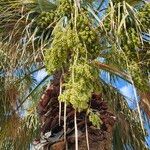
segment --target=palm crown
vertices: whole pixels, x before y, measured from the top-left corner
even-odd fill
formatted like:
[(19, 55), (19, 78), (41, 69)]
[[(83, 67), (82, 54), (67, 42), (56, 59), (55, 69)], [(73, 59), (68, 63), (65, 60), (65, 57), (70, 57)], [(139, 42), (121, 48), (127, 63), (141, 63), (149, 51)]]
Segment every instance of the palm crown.
[[(28, 0), (24, 1), (16, 0), (0, 0), (0, 57), (1, 61), (0, 68), (0, 93), (1, 91), (0, 102), (0, 121), (1, 125), (0, 146), (3, 149), (19, 149), (21, 146), (23, 150), (29, 148), (31, 143), (39, 134), (40, 130), (39, 115), (38, 117), (36, 107), (40, 105), (39, 102), (40, 97), (49, 82), (50, 77), (54, 77), (52, 84), (54, 84), (55, 76), (59, 75), (57, 79), (59, 90), (57, 93), (57, 97), (59, 112), (61, 108), (65, 119), (65, 107), (70, 107), (75, 111), (73, 115), (84, 112), (88, 120), (94, 126), (98, 128), (101, 126), (101, 113), (90, 105), (93, 94), (101, 95), (103, 99), (107, 100), (110, 109), (117, 118), (113, 136), (113, 145), (114, 149), (123, 149), (123, 147), (133, 147), (133, 149), (147, 149), (144, 141), (145, 131), (143, 125), (141, 107), (149, 116), (149, 70), (150, 66), (149, 55), (149, 37), (150, 7), (149, 3), (136, 1), (132, 2), (116, 0), (107, 2), (103, 0), (99, 2), (88, 0), (81, 0), (77, 1), (69, 0), (52, 1), (44, 0)], [(121, 78), (136, 87), (134, 92), (137, 104), (137, 110), (130, 110), (126, 103), (125, 98), (117, 89), (103, 80), (99, 74), (104, 71), (114, 80)], [(38, 84), (34, 78), (34, 73), (46, 67), (48, 75)], [(27, 115), (20, 117), (27, 105)], [(139, 105), (137, 97), (137, 92), (141, 99)], [(76, 121), (75, 121), (75, 135), (77, 134)], [(107, 8), (103, 8), (105, 3)], [(60, 106), (64, 106), (63, 110)]]

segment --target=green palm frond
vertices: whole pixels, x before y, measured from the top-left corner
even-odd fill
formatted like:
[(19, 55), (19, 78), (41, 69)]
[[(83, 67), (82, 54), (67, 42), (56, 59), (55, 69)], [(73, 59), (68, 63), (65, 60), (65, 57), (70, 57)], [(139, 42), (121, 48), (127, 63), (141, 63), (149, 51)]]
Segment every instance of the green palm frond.
[(108, 100), (110, 107), (113, 111), (115, 114), (117, 118), (115, 119), (117, 120), (116, 125), (114, 129), (113, 144), (114, 145), (113, 148), (115, 149), (121, 147), (124, 149), (123, 147), (130, 145), (133, 149), (139, 149), (137, 150), (143, 149), (147, 149), (147, 147), (145, 144), (145, 134), (144, 134), (140, 124), (140, 120), (138, 116), (138, 111), (129, 109), (129, 107), (124, 96), (115, 88), (103, 81), (102, 82), (103, 86), (102, 91), (103, 94), (105, 99)]
[[(0, 148), (2, 149), (6, 149), (11, 147), (13, 149), (19, 149), (20, 145), (23, 149), (28, 149), (33, 140), (37, 135), (39, 131), (39, 127), (38, 118), (37, 114), (36, 109), (38, 103), (37, 98), (42, 94), (43, 90), (43, 88), (39, 88), (39, 87), (47, 85), (47, 80), (50, 76), (47, 76), (39, 83), (35, 85), (34, 81), (30, 80), (32, 76), (26, 76), (25, 77), (23, 73), (22, 75), (24, 79), (19, 82), (18, 77), (17, 75), (17, 82), (13, 81), (15, 82), (13, 84), (12, 79), (7, 81), (8, 82), (9, 82), (8, 86), (6, 88), (5, 80), (8, 78), (4, 77), (1, 77), (1, 86), (0, 91), (1, 95), (0, 100), (1, 100), (0, 113), (0, 118), (1, 116), (0, 123), (0, 136), (1, 141), (0, 144)], [(32, 91), (28, 93), (31, 87)], [(22, 72), (19, 72), (19, 76), (21, 73)], [(10, 85), (10, 80), (12, 82)], [(19, 98), (17, 101), (17, 97)]]

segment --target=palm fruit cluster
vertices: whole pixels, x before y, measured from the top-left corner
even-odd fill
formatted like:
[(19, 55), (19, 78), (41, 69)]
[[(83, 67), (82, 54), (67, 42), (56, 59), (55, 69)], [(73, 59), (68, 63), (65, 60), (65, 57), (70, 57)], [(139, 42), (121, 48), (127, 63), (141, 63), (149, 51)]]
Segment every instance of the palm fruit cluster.
[(36, 20), (36, 25), (41, 28), (44, 29), (48, 27), (48, 26), (54, 22), (54, 20), (59, 20), (61, 17), (66, 16), (70, 18), (71, 17), (70, 15), (72, 10), (72, 6), (70, 4), (69, 0), (61, 0), (59, 4), (57, 9), (56, 10), (46, 11), (41, 12), (41, 15), (40, 13)]
[(90, 21), (88, 14), (85, 10), (81, 10), (80, 15), (78, 15), (77, 20), (77, 30), (79, 38), (82, 44), (83, 45), (81, 46), (86, 48), (88, 53), (88, 57), (91, 59), (94, 59), (99, 56), (98, 55), (100, 52), (99, 35), (100, 37), (99, 32), (99, 31), (93, 27), (92, 23)]
[(48, 73), (52, 74), (54, 71), (58, 70), (67, 63), (67, 60), (69, 51), (67, 43), (67, 38), (66, 36), (67, 30), (64, 31), (60, 28), (59, 27), (56, 31), (56, 33), (54, 35), (53, 40), (51, 44), (50, 48), (46, 49), (45, 56), (45, 63)]
[(60, 27), (56, 28), (54, 33), (53, 40), (51, 44), (50, 48), (47, 48), (45, 54), (45, 61), (46, 67), (48, 71), (50, 74), (54, 72), (57, 69), (55, 68), (59, 69), (69, 61), (71, 61), (72, 58), (74, 53), (78, 53), (79, 57), (91, 59), (98, 57), (100, 45), (98, 42), (98, 36), (95, 30), (94, 29), (90, 31), (90, 27), (87, 26), (85, 31), (84, 28), (84, 26), (80, 31), (79, 29), (79, 34), (77, 35), (76, 31), (69, 26), (63, 29)]
[(140, 66), (137, 62), (141, 59), (142, 59), (139, 54), (139, 51), (138, 50), (141, 45), (141, 40), (140, 36), (137, 32), (135, 28), (130, 27), (130, 28), (127, 29), (128, 36), (127, 37), (125, 32), (122, 32), (122, 36), (120, 36), (120, 39), (121, 45), (120, 45), (122, 49), (124, 54), (127, 56), (122, 59), (125, 63), (127, 58), (130, 63), (128, 65), (128, 70), (130, 73), (133, 79), (136, 84), (136, 86), (140, 89), (144, 89), (145, 85), (144, 80), (142, 80), (142, 73), (140, 67)]
[[(50, 149), (61, 150), (65, 149), (64, 134), (64, 127), (63, 129), (64, 123), (64, 105), (62, 102), (61, 110), (60, 123), (59, 120), (59, 107), (58, 98), (60, 85), (59, 84), (59, 80), (55, 78), (50, 86), (47, 88), (42, 96), (38, 106), (38, 110), (42, 127), (41, 128), (42, 135), (41, 139), (37, 140), (36, 139), (36, 143), (35, 148), (39, 145), (43, 144), (44, 149)], [(90, 109), (94, 111), (92, 112), (94, 115), (96, 110), (100, 115), (99, 116), (98, 115), (99, 119), (100, 128), (95, 128), (92, 124), (90, 120), (92, 118), (93, 120), (95, 116), (91, 116), (89, 120), (86, 111), (77, 112), (77, 120), (78, 132), (79, 146), (80, 148), (83, 144), (83, 140), (86, 144), (86, 130), (85, 126), (87, 123), (87, 128), (89, 135), (89, 142), (91, 143), (100, 141), (101, 142), (107, 142), (104, 140), (110, 140), (112, 128), (115, 122), (115, 118), (113, 114), (108, 111), (108, 107), (106, 101), (102, 100), (102, 95), (93, 93), (91, 98), (89, 102), (90, 104)], [(70, 150), (74, 149), (75, 140), (74, 135), (75, 130), (74, 127), (74, 118), (75, 112), (74, 108), (70, 105), (68, 105), (66, 109), (66, 141), (68, 144)], [(86, 123), (85, 119), (87, 119)]]
[(97, 86), (98, 82), (99, 71), (93, 66), (82, 61), (83, 62), (78, 62), (78, 63), (71, 66), (70, 69), (72, 71), (73, 71), (74, 75), (72, 77), (72, 72), (71, 72), (69, 77), (68, 78), (68, 79), (64, 84), (65, 89), (63, 93), (59, 96), (59, 99), (63, 102), (65, 102), (72, 105), (73, 107), (74, 108), (79, 111), (79, 112), (83, 110), (87, 110), (89, 105), (89, 100), (91, 97), (91, 93), (95, 91)]
[[(47, 48), (45, 52), (45, 63), (47, 70), (49, 74), (53, 74), (54, 72), (64, 68), (67, 70), (68, 74), (65, 81), (63, 85), (63, 93), (59, 96), (59, 100), (68, 104), (71, 104), (73, 108), (77, 109), (78, 111), (87, 110), (89, 105), (89, 101), (91, 97), (91, 93), (95, 91), (99, 85), (98, 86), (98, 81), (99, 75), (98, 71), (94, 66), (90, 64), (90, 61), (98, 57), (100, 50), (99, 38), (99, 34), (93, 26), (92, 22), (91, 22), (87, 12), (83, 9), (81, 9), (78, 14), (76, 20), (76, 26), (74, 26), (74, 19), (69, 20), (67, 25), (63, 26), (57, 26), (54, 31), (52, 41), (50, 48)], [(59, 11), (59, 7), (63, 6), (69, 1), (62, 1), (56, 12)], [(97, 117), (91, 113), (91, 120), (96, 120)]]
[(67, 63), (71, 62), (71, 59), (74, 52), (75, 52), (76, 54), (79, 49), (80, 53), (85, 53), (85, 50), (80, 43), (79, 39), (76, 35), (76, 32), (68, 26), (69, 27), (63, 28), (59, 27), (55, 29), (55, 30), (52, 43), (51, 44), (50, 48), (47, 48), (45, 52), (45, 64), (48, 72), (51, 74), (57, 70), (61, 69), (61, 67), (70, 67), (68, 66), (69, 64)]
[(120, 36), (121, 43), (121, 47), (122, 47), (126, 54), (127, 55), (133, 59), (134, 58), (136, 58), (136, 56), (132, 56), (136, 54), (135, 51), (139, 46), (141, 42), (140, 36), (137, 32), (135, 28), (130, 27), (130, 28), (127, 29), (128, 36), (126, 36), (126, 32), (122, 32), (122, 36)]
[[(60, 69), (63, 67), (68, 69), (68, 74), (64, 83), (63, 86), (65, 90), (63, 92), (59, 97), (59, 100), (68, 104), (72, 104), (73, 108), (77, 109), (79, 111), (87, 109), (89, 104), (88, 105), (89, 100), (91, 97), (91, 93), (95, 91), (99, 85), (98, 86), (99, 71), (93, 65), (88, 62), (87, 63), (87, 59), (91, 59), (91, 54), (92, 56), (94, 55), (90, 53), (90, 55), (88, 50), (90, 47), (87, 49), (83, 46), (83, 42), (77, 35), (76, 31), (70, 28), (70, 26), (63, 29), (56, 29), (52, 43), (50, 49), (47, 49), (45, 55), (45, 61), (46, 67), (49, 73), (51, 74)], [(74, 61), (72, 57), (76, 57), (77, 61), (75, 65)], [(87, 43), (85, 40), (85, 45), (89, 46)], [(73, 76), (71, 75), (74, 74)]]
[(37, 26), (43, 29), (47, 28), (51, 23), (53, 23), (55, 15), (55, 12), (51, 11), (52, 12), (42, 12), (38, 17), (36, 20), (36, 22)]
[(138, 16), (139, 14), (139, 19), (143, 27), (143, 29), (149, 29), (150, 27), (150, 3), (148, 3), (144, 5), (140, 10)]
[(56, 17), (58, 18), (62, 18), (60, 17), (66, 16), (70, 18), (71, 16), (71, 12), (73, 8), (70, 1), (68, 0), (61, 0), (59, 4), (58, 9), (56, 11)]

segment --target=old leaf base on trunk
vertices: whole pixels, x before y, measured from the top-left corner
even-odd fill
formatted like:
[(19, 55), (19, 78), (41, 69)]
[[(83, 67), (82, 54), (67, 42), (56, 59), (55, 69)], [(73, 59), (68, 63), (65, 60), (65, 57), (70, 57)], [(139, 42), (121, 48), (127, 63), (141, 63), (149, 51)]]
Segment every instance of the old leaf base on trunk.
[[(58, 78), (56, 76), (52, 82), (47, 88), (42, 96), (38, 106), (38, 112), (40, 117), (41, 125), (41, 135), (38, 141), (37, 139), (35, 145), (37, 149), (44, 150), (65, 150), (66, 148), (70, 150), (74, 150), (75, 148), (75, 137), (74, 116), (75, 110), (73, 109), (71, 105), (68, 105), (66, 109), (66, 140), (64, 140), (64, 105), (62, 102), (61, 109), (61, 116), (59, 119), (59, 103), (58, 99), (60, 87)], [(100, 116), (101, 124), (100, 129), (96, 128), (92, 124), (89, 120), (87, 115), (85, 111), (79, 112), (77, 114), (77, 120), (78, 134), (79, 150), (87, 150), (88, 145), (89, 143), (89, 149), (92, 150), (110, 150), (112, 146), (112, 132), (113, 126), (115, 122), (115, 118), (112, 113), (108, 111), (108, 107), (106, 102), (102, 99), (102, 95), (93, 93), (89, 105), (92, 110), (95, 110), (99, 112)], [(88, 133), (87, 135), (86, 130), (87, 128)]]

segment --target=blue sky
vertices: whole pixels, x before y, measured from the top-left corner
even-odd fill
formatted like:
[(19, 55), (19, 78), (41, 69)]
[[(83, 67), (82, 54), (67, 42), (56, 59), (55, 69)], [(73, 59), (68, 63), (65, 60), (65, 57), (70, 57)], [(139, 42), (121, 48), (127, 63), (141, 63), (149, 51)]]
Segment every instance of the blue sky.
[(130, 108), (135, 109), (136, 107), (135, 94), (132, 93), (134, 93), (134, 89), (133, 85), (132, 85), (120, 78), (118, 78), (114, 80), (111, 79), (109, 74), (104, 71), (101, 73), (101, 75), (102, 79), (106, 81), (108, 83), (109, 83), (119, 90), (126, 98), (127, 101)]

